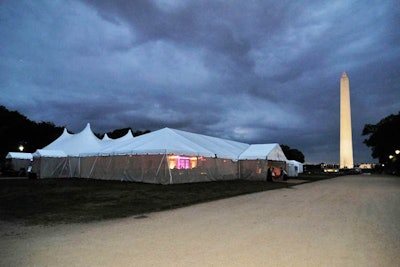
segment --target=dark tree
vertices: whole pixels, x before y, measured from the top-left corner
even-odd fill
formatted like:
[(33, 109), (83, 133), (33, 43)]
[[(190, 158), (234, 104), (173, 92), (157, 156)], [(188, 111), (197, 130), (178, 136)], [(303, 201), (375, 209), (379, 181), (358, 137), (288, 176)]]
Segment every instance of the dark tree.
[(3, 160), (8, 152), (17, 152), (19, 146), (23, 144), (24, 150), (22, 151), (31, 153), (47, 145), (61, 135), (63, 128), (61, 127), (56, 127), (53, 123), (47, 122), (41, 122), (37, 123), (28, 119), (28, 118), (16, 111), (9, 111), (5, 106), (0, 106), (0, 161)]
[(146, 130), (142, 131), (138, 130), (136, 131), (132, 131), (134, 137), (149, 133), (151, 132), (150, 130)]
[(286, 145), (280, 144), (282, 145), (280, 145), (285, 155), (288, 160), (295, 160), (299, 162), (303, 163), (305, 162), (305, 158), (303, 153), (297, 149), (293, 149)]
[(130, 128), (123, 128), (121, 129), (117, 129), (107, 133), (107, 135), (111, 138), (116, 139), (121, 137), (127, 134), (130, 129), (131, 131), (133, 136), (135, 137), (143, 134), (150, 133), (150, 130), (140, 131), (141, 130), (134, 131)]
[(392, 114), (384, 118), (376, 124), (365, 124), (362, 134), (364, 136), (370, 136), (364, 140), (364, 144), (365, 144), (372, 149), (372, 157), (379, 159), (380, 164), (387, 164), (391, 167), (395, 167), (397, 171), (399, 170), (400, 160), (400, 156), (399, 152), (400, 148), (400, 112), (396, 115)]

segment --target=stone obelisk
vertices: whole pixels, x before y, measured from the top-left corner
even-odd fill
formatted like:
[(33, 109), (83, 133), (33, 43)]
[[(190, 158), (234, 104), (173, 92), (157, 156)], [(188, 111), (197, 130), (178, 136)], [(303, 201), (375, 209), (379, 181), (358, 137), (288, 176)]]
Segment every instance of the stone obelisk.
[(340, 168), (354, 168), (353, 159), (352, 132), (351, 115), (350, 97), (350, 93), (349, 80), (346, 73), (343, 71), (340, 82)]

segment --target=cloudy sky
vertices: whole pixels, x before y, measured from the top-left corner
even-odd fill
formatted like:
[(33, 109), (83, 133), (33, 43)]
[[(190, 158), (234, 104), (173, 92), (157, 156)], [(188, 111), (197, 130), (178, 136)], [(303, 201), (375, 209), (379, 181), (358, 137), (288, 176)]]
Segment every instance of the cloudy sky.
[(376, 123), (384, 117), (400, 111), (400, 6), (397, 0), (344, 1), (285, 0), (279, 1), (233, 1), (141, 0), (87, 1), (51, 0), (46, 1), (2, 0), (0, 6), (0, 104), (11, 110), (18, 110), (32, 120), (53, 122), (74, 132), (80, 132), (89, 121), (93, 130), (102, 133), (119, 128), (130, 127), (137, 130), (155, 130), (168, 127), (251, 143), (281, 143), (304, 152), (307, 162), (339, 162), (339, 83), (342, 72), (346, 71), (350, 81), (352, 112), (354, 156), (355, 163), (371, 161), (370, 150), (363, 143), (362, 129), (366, 123)]

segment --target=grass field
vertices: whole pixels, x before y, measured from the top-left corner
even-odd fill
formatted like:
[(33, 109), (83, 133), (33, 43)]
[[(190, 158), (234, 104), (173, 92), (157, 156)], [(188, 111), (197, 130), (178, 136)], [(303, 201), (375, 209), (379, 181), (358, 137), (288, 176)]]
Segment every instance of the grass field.
[[(30, 224), (48, 224), (79, 223), (145, 214), (151, 212), (171, 209), (214, 200), (251, 193), (289, 187), (291, 184), (276, 182), (272, 183), (260, 181), (250, 181), (240, 180), (168, 185), (161, 185), (127, 182), (94, 180), (90, 179), (47, 179), (39, 180), (17, 179), (13, 180), (0, 178), (0, 220)], [(306, 180), (310, 182), (335, 177), (331, 175), (304, 175), (297, 178)]]

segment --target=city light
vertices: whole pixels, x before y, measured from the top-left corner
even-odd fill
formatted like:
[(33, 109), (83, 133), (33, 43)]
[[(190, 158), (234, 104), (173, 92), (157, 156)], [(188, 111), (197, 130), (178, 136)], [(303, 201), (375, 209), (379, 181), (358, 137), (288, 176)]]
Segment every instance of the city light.
[(396, 150), (395, 152), (396, 154), (400, 154), (400, 150)]
[(18, 149), (20, 149), (18, 150), (22, 152), (24, 150), (24, 146), (23, 145), (19, 145)]

